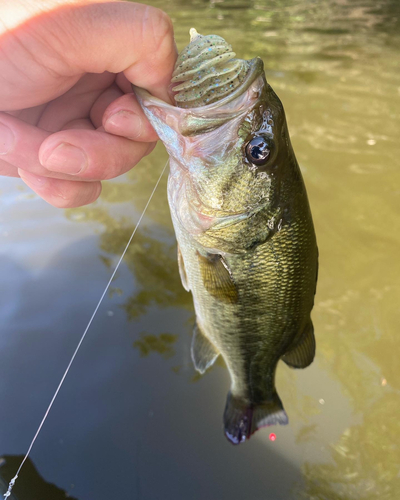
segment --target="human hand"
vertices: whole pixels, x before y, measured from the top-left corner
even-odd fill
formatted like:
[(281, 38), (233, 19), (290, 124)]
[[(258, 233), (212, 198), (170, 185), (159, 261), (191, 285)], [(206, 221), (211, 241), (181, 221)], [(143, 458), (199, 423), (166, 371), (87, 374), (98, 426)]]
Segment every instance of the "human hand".
[(64, 208), (84, 205), (93, 202), (101, 193), (101, 180), (113, 178), (127, 171), (154, 148), (157, 135), (145, 117), (132, 92), (130, 82), (165, 100), (169, 100), (168, 89), (176, 55), (171, 21), (164, 12), (149, 6), (129, 2), (109, 0), (14, 0), (10, 6), (9, 0), (0, 0), (0, 137), (0, 175), (18, 176), (41, 197), (54, 206)]

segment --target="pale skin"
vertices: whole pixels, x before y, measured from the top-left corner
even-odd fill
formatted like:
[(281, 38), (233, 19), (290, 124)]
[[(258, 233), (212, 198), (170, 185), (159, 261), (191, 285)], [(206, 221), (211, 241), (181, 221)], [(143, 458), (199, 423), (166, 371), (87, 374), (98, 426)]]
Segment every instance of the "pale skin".
[(149, 6), (123, 1), (101, 0), (0, 0), (0, 175), (19, 177), (42, 198), (55, 207), (63, 208), (81, 206), (92, 202), (100, 196), (102, 180), (113, 178), (126, 172), (152, 151), (158, 137), (143, 113), (131, 89), (132, 83), (167, 101), (171, 101), (168, 89), (176, 57), (176, 52), (171, 21), (164, 12)]

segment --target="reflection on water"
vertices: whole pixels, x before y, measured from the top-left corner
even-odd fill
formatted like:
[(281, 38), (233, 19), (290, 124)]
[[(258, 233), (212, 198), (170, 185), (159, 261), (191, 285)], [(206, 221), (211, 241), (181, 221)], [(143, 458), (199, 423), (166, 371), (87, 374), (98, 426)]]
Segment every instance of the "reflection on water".
[[(176, 254), (176, 245), (173, 241), (171, 227), (166, 231), (160, 229), (156, 236), (146, 233), (146, 229), (138, 230), (126, 254), (125, 262), (133, 275), (138, 289), (133, 296), (126, 299), (123, 306), (128, 315), (129, 319), (133, 319), (146, 312), (149, 306), (156, 305), (160, 307), (173, 306), (191, 309), (191, 297), (183, 288), (180, 282)], [(83, 222), (90, 221), (100, 222), (103, 227), (100, 239), (100, 258), (109, 269), (113, 269), (114, 257), (120, 256), (135, 226), (121, 218), (114, 218), (102, 207), (84, 207), (67, 211), (67, 217)], [(112, 287), (111, 294), (116, 293)], [(152, 210), (157, 210), (154, 206)]]
[(135, 341), (132, 345), (140, 351), (141, 356), (145, 357), (149, 355), (151, 352), (155, 352), (161, 355), (167, 359), (173, 356), (175, 352), (173, 348), (173, 344), (178, 340), (178, 336), (172, 334), (164, 333), (157, 335), (149, 334), (144, 332), (140, 334), (140, 339)]
[[(137, 290), (132, 296), (126, 298), (122, 306), (131, 320), (146, 312), (150, 306), (167, 307), (181, 307), (192, 311), (192, 303), (190, 295), (183, 288), (181, 284), (178, 270), (176, 245), (173, 235), (165, 194), (165, 178), (164, 183), (160, 189), (164, 189), (164, 195), (155, 197), (147, 215), (158, 224), (156, 231), (151, 231), (141, 228), (137, 231), (125, 257), (125, 262), (134, 277)], [(99, 206), (94, 205), (65, 211), (69, 219), (80, 223), (94, 221), (101, 224), (102, 228), (99, 242), (101, 253), (99, 257), (111, 271), (115, 262), (115, 258), (121, 255), (134, 228), (134, 224), (124, 216), (114, 215), (107, 209), (105, 205)], [(127, 186), (130, 190), (130, 199), (140, 206), (146, 199), (136, 195), (135, 189), (130, 184), (109, 184), (105, 194), (107, 202), (123, 201)], [(143, 182), (139, 175), (146, 171), (142, 167), (135, 180), (137, 192), (143, 192), (143, 184), (147, 185), (151, 184), (151, 178)], [(110, 292), (111, 296), (115, 293), (121, 295), (122, 291), (111, 287)]]
[(319, 464), (308, 462), (304, 464), (302, 469), (305, 477), (306, 487), (302, 497), (309, 499), (320, 498), (322, 491), (325, 497), (333, 500), (341, 498), (359, 498), (364, 500), (383, 499), (397, 499), (400, 490), (398, 437), (400, 430), (400, 422), (398, 417), (400, 413), (400, 399), (397, 394), (385, 392), (381, 397), (369, 404), (368, 408), (364, 415), (363, 423), (346, 429), (340, 439), (332, 447), (331, 462)]
[[(28, 458), (24, 466), (24, 470), (16, 484), (10, 497), (10, 500), (65, 500), (67, 497), (72, 500), (77, 500), (53, 484), (46, 482), (39, 474), (32, 461)], [(17, 456), (6, 456), (0, 457), (0, 495), (5, 494), (8, 488), (8, 484), (15, 474), (24, 457), (17, 454)]]
[[(189, 358), (191, 299), (180, 284), (165, 193), (165, 177), (126, 263), (126, 276), (120, 272), (105, 308), (115, 316), (100, 315), (104, 332), (97, 324), (71, 374), (71, 384), (36, 448), (45, 478), (67, 488), (75, 474), (80, 474), (79, 498), (118, 498), (220, 500), (235, 498), (266, 499), (397, 499), (400, 491), (400, 452), (397, 441), (400, 404), (400, 370), (398, 362), (400, 319), (400, 216), (400, 58), (400, 4), (397, 0), (243, 1), (152, 1), (173, 16), (179, 49), (187, 43), (189, 29), (194, 24), (199, 32), (217, 33), (233, 43), (239, 57), (263, 57), (268, 79), (284, 103), (293, 145), (306, 182), (320, 247), (320, 277), (313, 317), (318, 347), (316, 360), (306, 373), (296, 373), (283, 366), (277, 372), (277, 384), (292, 422), (287, 429), (274, 429), (278, 438), (271, 444), (267, 432), (252, 439), (247, 450), (231, 450), (218, 427), (228, 384), (225, 371), (218, 367), (193, 385), (184, 373), (193, 373)], [(17, 191), (9, 180), (1, 180), (0, 205), (3, 285), (0, 384), (1, 453), (22, 454), (53, 391), (60, 364), (64, 364), (111, 271), (105, 266), (115, 264), (167, 157), (159, 149), (122, 180), (107, 183), (100, 203), (68, 213), (66, 222), (55, 211)], [(147, 348), (155, 341), (146, 341), (140, 332), (159, 338), (164, 332), (179, 337), (171, 346), (175, 354), (166, 360), (160, 355), (141, 358), (136, 340)], [(69, 282), (64, 274), (57, 301), (50, 303), (53, 287), (46, 292), (40, 275), (56, 277), (71, 261), (75, 266), (81, 261), (82, 267)], [(38, 342), (55, 357), (42, 376), (36, 375), (43, 365)], [(70, 445), (56, 447), (62, 431)], [(99, 233), (97, 256), (93, 236), (95, 228)], [(153, 477), (158, 477), (163, 489), (157, 489)], [(60, 256), (52, 266), (51, 252)], [(169, 369), (178, 366), (179, 377)], [(70, 331), (65, 326), (74, 321)]]

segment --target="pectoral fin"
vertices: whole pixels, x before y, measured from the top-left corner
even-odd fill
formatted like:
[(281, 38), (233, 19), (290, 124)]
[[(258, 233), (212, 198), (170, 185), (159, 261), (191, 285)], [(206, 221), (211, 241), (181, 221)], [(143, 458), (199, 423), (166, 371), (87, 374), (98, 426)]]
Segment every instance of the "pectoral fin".
[(314, 334), (314, 330), (312, 322), (310, 321), (305, 330), (299, 341), (295, 344), (296, 345), (283, 355), (281, 359), (289, 366), (295, 368), (304, 368), (310, 365), (314, 358), (315, 354), (316, 344)]
[(227, 303), (236, 303), (238, 300), (238, 290), (227, 265), (220, 254), (210, 254), (204, 256), (197, 252), (203, 284), (205, 288), (212, 296), (221, 301)]
[(207, 339), (201, 331), (197, 324), (196, 324), (194, 328), (191, 349), (191, 356), (196, 370), (202, 374), (213, 364), (219, 355), (219, 353), (215, 346)]
[(177, 246), (178, 264), (181, 281), (183, 286), (186, 291), (190, 291), (190, 289), (188, 283), (187, 276), (183, 259), (180, 249), (179, 245)]

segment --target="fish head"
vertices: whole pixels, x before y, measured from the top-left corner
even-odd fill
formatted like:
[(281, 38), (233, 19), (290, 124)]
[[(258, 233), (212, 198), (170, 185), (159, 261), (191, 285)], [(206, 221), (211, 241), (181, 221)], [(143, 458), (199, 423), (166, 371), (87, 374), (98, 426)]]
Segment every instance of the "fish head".
[(280, 227), (288, 202), (282, 181), (296, 175), (297, 164), (291, 147), (282, 104), (265, 79), (262, 59), (256, 58), (248, 62), (249, 68), (243, 81), (229, 94), (216, 102), (193, 108), (182, 108), (168, 104), (152, 96), (142, 89), (134, 89), (148, 118), (168, 151), (171, 169), (168, 188), (169, 200), (174, 223), (179, 225), (204, 247), (227, 253), (242, 253), (263, 242)]

